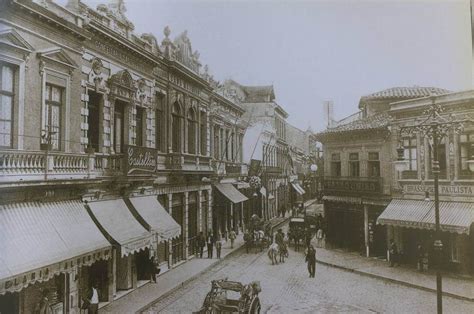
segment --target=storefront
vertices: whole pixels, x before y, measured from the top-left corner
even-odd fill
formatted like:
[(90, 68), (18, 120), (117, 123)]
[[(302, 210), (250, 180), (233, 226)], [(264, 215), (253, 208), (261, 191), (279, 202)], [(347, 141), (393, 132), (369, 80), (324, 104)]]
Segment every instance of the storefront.
[(324, 196), (324, 206), (325, 216), (327, 220), (327, 225), (326, 246), (328, 247), (341, 248), (359, 252), (365, 255), (364, 211), (361, 198), (353, 197)]
[[(433, 265), (433, 243), (435, 239), (435, 214), (434, 201), (399, 199), (393, 199), (377, 220), (378, 224), (387, 226), (387, 240), (394, 240), (401, 253), (402, 261), (415, 266), (419, 255), (418, 245), (421, 245), (423, 254), (425, 254), (428, 268)], [(472, 224), (474, 220), (474, 203), (460, 202), (450, 202), (440, 201), (439, 206), (441, 238), (443, 244), (442, 265), (445, 270), (470, 274), (474, 273), (473, 257), (474, 251), (472, 244), (474, 240), (472, 232)]]
[(214, 230), (218, 230), (222, 234), (226, 234), (231, 230), (238, 231), (240, 218), (242, 215), (242, 203), (249, 199), (230, 183), (214, 183), (215, 193), (214, 211), (215, 223)]
[[(142, 250), (151, 248), (153, 241), (152, 233), (145, 229), (134, 216), (122, 197), (116, 199), (88, 202), (86, 207), (98, 226), (103, 230), (104, 234), (113, 245), (113, 264), (115, 271), (108, 271), (107, 281), (115, 287), (109, 288), (109, 301), (122, 295), (129, 290), (137, 288), (138, 284), (137, 268), (144, 266), (140, 264), (144, 261), (143, 253), (138, 253)], [(136, 257), (141, 254), (140, 258)]]
[(82, 276), (85, 271), (93, 268), (102, 263), (107, 264), (112, 255), (112, 247), (91, 219), (80, 200), (70, 200), (68, 201), (15, 203), (0, 206), (0, 235), (3, 240), (0, 274), (0, 312), (5, 313), (33, 313), (47, 297), (50, 308), (60, 313), (78, 311), (83, 287), (90, 287), (89, 279)]

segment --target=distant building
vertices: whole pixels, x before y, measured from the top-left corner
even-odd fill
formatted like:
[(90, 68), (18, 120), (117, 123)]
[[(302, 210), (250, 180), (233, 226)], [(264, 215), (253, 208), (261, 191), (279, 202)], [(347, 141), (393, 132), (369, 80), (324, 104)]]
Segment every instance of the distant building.
[(390, 202), (392, 196), (393, 170), (393, 149), (391, 139), (391, 132), (389, 111), (391, 102), (429, 96), (434, 93), (440, 95), (450, 91), (437, 88), (425, 87), (395, 87), (361, 97), (359, 104), (360, 112), (348, 119), (342, 119), (349, 123), (335, 123), (336, 126), (316, 134), (313, 138), (323, 144), (324, 158), (324, 194), (325, 214), (327, 222), (327, 242), (329, 246), (344, 248), (360, 252), (368, 256), (385, 256), (387, 247), (387, 236), (385, 227), (376, 224), (377, 218)]

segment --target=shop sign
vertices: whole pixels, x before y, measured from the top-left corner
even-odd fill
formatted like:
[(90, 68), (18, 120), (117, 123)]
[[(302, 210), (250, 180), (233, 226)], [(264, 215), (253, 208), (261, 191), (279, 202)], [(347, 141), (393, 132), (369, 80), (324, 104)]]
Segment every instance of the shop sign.
[(360, 180), (328, 179), (324, 179), (324, 191), (339, 191), (348, 192), (363, 193), (372, 194), (381, 192), (380, 183), (378, 180), (368, 181), (370, 180)]
[(150, 172), (155, 172), (157, 168), (157, 150), (151, 148), (132, 146), (126, 146), (126, 170), (127, 174), (131, 174), (135, 172), (141, 172), (139, 171)]
[[(452, 185), (439, 185), (439, 195), (460, 196), (474, 196), (474, 186)], [(417, 185), (411, 184), (403, 185), (403, 189), (405, 193), (410, 194), (423, 194), (427, 192), (434, 195), (434, 186), (430, 185), (423, 185), (419, 184)]]

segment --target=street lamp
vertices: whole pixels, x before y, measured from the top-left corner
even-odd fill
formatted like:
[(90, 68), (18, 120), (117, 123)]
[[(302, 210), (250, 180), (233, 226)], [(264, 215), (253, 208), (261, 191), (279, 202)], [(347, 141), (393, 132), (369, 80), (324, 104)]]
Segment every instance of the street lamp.
[[(439, 177), (440, 169), (438, 157), (438, 146), (444, 138), (448, 136), (451, 131), (458, 133), (463, 129), (463, 123), (469, 120), (455, 120), (453, 115), (446, 116), (442, 116), (443, 112), (441, 105), (435, 103), (436, 97), (431, 95), (431, 105), (423, 114), (427, 116), (424, 120), (412, 126), (402, 126), (400, 129), (400, 135), (405, 135), (410, 136), (417, 133), (428, 139), (433, 150), (432, 159), (432, 171), (434, 179), (434, 186), (435, 220), (436, 230), (434, 245), (436, 264), (436, 277), (437, 299), (437, 313), (442, 314), (442, 287), (441, 264), (443, 245), (441, 238), (439, 207)], [(402, 161), (404, 161), (403, 154), (403, 147), (399, 146), (397, 150), (398, 159), (395, 163), (396, 168), (403, 170)], [(474, 160), (469, 160), (469, 168), (474, 168)]]

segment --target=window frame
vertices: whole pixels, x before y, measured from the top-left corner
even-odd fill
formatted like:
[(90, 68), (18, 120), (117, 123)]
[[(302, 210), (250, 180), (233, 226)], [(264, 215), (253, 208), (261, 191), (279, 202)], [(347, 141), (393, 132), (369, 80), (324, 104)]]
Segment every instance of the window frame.
[[(463, 178), (472, 178), (472, 173), (469, 169), (467, 162), (474, 154), (474, 130), (469, 132), (464, 132), (459, 134), (458, 143), (458, 147), (459, 163), (458, 167), (459, 173), (459, 177)], [(466, 148), (466, 156), (462, 155), (463, 148)], [(466, 141), (462, 141), (462, 136), (466, 136)], [(465, 169), (463, 169), (463, 161), (465, 164)]]
[(416, 136), (409, 137), (405, 137), (402, 139), (404, 150), (404, 157), (408, 162), (408, 169), (402, 172), (402, 177), (405, 179), (416, 179), (418, 172), (418, 140)]
[[(13, 140), (14, 126), (15, 108), (16, 86), (16, 80), (17, 66), (11, 64), (0, 60), (0, 103), (3, 96), (11, 98), (10, 111), (10, 120), (0, 118), (0, 122), (10, 122), (9, 134), (10, 132), (9, 145), (1, 145), (0, 143), (0, 148), (13, 148)], [(4, 90), (2, 85), (3, 77), (3, 70), (4, 66), (10, 68), (12, 72), (12, 86), (11, 91)], [(1, 134), (2, 137), (7, 134)]]
[[(368, 177), (373, 177), (377, 178), (381, 176), (380, 161), (380, 153), (378, 152), (369, 152), (368, 155)], [(372, 165), (376, 165), (377, 170), (377, 174), (375, 176), (373, 173), (372, 169), (373, 169)], [(376, 158), (374, 157), (375, 155), (373, 154), (376, 154)], [(372, 153), (372, 157), (371, 155)]]
[(336, 177), (340, 177), (342, 176), (341, 167), (342, 167), (341, 162), (341, 158), (340, 153), (332, 153), (331, 156), (331, 176)]
[[(66, 88), (46, 81), (45, 86), (45, 97), (44, 101), (45, 107), (45, 112), (44, 131), (48, 133), (51, 132), (51, 128), (54, 126), (50, 126), (52, 118), (52, 108), (54, 107), (58, 108), (59, 112), (57, 139), (57, 147), (55, 147), (52, 136), (50, 140), (48, 135), (44, 138), (42, 138), (42, 143), (47, 144), (51, 144), (51, 147), (47, 148), (53, 151), (61, 151), (63, 148), (62, 141), (63, 131), (62, 129), (63, 125), (63, 121), (64, 101), (66, 92)], [(52, 100), (52, 96), (53, 88), (57, 88), (60, 92), (60, 100), (58, 101)]]
[[(358, 152), (351, 152), (353, 153), (349, 153), (349, 161), (348, 159), (349, 167), (349, 176), (352, 177), (360, 177), (360, 161), (359, 157), (360, 157)], [(354, 155), (355, 157), (356, 155), (357, 159), (353, 158)], [(357, 172), (356, 176), (355, 173), (355, 172)]]

